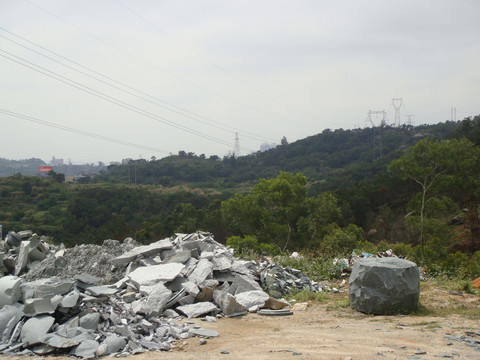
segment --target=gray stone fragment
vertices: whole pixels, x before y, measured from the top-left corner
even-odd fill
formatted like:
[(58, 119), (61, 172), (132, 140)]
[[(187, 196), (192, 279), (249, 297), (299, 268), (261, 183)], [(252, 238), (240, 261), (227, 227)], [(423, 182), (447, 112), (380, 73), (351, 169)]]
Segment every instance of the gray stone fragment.
[(99, 343), (97, 341), (93, 340), (86, 340), (81, 342), (78, 346), (71, 351), (70, 354), (79, 357), (86, 359), (92, 358), (96, 357), (96, 352), (99, 347)]
[(362, 312), (372, 314), (386, 314), (394, 312), (415, 310), (418, 306), (420, 287), (420, 278), (418, 269), (416, 264), (407, 260), (391, 257), (383, 258), (366, 258), (355, 261), (349, 280), (349, 295), (351, 306), (355, 309)]
[(71, 308), (76, 306), (79, 298), (80, 294), (78, 291), (74, 290), (64, 296), (60, 304), (59, 303), (60, 307), (65, 308)]
[(192, 295), (186, 295), (178, 300), (178, 302), (180, 305), (184, 305), (193, 304), (195, 300), (195, 297)]
[(46, 344), (39, 344), (35, 346), (34, 346), (32, 350), (36, 355), (43, 356), (53, 353), (56, 349)]
[(235, 295), (235, 299), (243, 306), (248, 309), (255, 308), (259, 309), (263, 307), (265, 303), (270, 297), (269, 295), (262, 290), (254, 290), (240, 293)]
[(43, 338), (43, 343), (50, 346), (51, 347), (59, 349), (64, 349), (71, 348), (78, 345), (79, 341), (71, 339), (55, 334), (48, 334)]
[(30, 249), (30, 242), (28, 241), (22, 241), (19, 247), (19, 251), (15, 267), (14, 275), (17, 276), (21, 274), (26, 267), (28, 263), (28, 257)]
[(205, 259), (201, 259), (196, 266), (194, 271), (187, 277), (188, 279), (189, 280), (198, 285), (200, 284), (206, 279), (212, 275), (213, 265), (209, 260)]
[(262, 289), (260, 285), (252, 278), (245, 275), (239, 274), (237, 274), (233, 282), (228, 291), (230, 294), (235, 295), (243, 292), (247, 292), (255, 290), (261, 291)]
[(42, 314), (52, 314), (55, 312), (55, 308), (52, 303), (51, 299), (45, 298), (31, 298), (33, 299), (28, 299), (24, 301), (24, 312), (25, 316), (29, 317), (33, 317)]
[(22, 237), (16, 233), (12, 231), (10, 232), (9, 232), (6, 238), (6, 244), (7, 244), (11, 247), (16, 247), (20, 245), (22, 240)]
[(112, 295), (118, 292), (118, 288), (115, 287), (111, 285), (105, 285), (103, 286), (91, 286), (86, 289), (86, 292), (94, 296), (107, 296)]
[(215, 271), (223, 271), (230, 270), (232, 265), (232, 261), (225, 255), (219, 255), (221, 256), (216, 256), (212, 259), (213, 269)]
[(284, 299), (276, 299), (272, 297), (270, 297), (264, 305), (264, 307), (270, 309), (275, 310), (279, 310), (291, 305)]
[(173, 246), (172, 242), (168, 239), (163, 239), (148, 245), (136, 247), (120, 256), (116, 257), (111, 260), (112, 263), (118, 265), (125, 265), (131, 262), (140, 255), (147, 257), (155, 256), (165, 249), (171, 249)]
[(194, 296), (195, 297), (199, 294), (200, 290), (198, 286), (194, 282), (190, 281), (187, 281), (181, 285), (185, 289), (187, 293)]
[(39, 298), (43, 297), (47, 297), (51, 298), (55, 295), (64, 295), (71, 291), (75, 282), (71, 279), (62, 279), (58, 277), (52, 277), (54, 278), (44, 279), (33, 282), (34, 286), (34, 297)]
[(162, 313), (164, 308), (170, 299), (172, 294), (172, 291), (166, 288), (161, 282), (152, 286), (141, 286), (140, 291), (144, 294), (148, 296), (132, 303), (132, 309), (135, 313), (139, 313), (156, 316)]
[(227, 316), (235, 316), (240, 315), (246, 313), (247, 309), (242, 305), (238, 303), (234, 296), (225, 291), (221, 290), (215, 290), (213, 297), (215, 302), (221, 309), (223, 313)]
[(84, 289), (88, 288), (88, 287), (97, 285), (101, 280), (101, 278), (92, 275), (84, 272), (73, 277), (76, 279), (76, 284), (78, 288)]
[(171, 263), (169, 264), (162, 264), (151, 266), (138, 268), (132, 272), (127, 276), (130, 281), (138, 288), (143, 285), (146, 286), (150, 286), (160, 282), (170, 281), (176, 278), (184, 268), (184, 265), (179, 263)]
[(100, 313), (96, 313), (92, 312), (93, 313), (88, 313), (83, 316), (79, 318), (79, 326), (85, 329), (97, 330), (100, 318)]
[(20, 287), (22, 280), (15, 276), (5, 276), (0, 279), (0, 309), (5, 305), (11, 305), (19, 301), (21, 297), (21, 291)]
[(202, 259), (206, 259), (210, 261), (212, 260), (214, 256), (214, 252), (212, 251), (205, 251), (201, 253), (200, 258)]
[(199, 302), (201, 303), (196, 303), (177, 307), (177, 310), (180, 311), (185, 314), (189, 318), (195, 318), (205, 314), (213, 312), (218, 310), (216, 306), (213, 303), (209, 302)]
[(180, 316), (177, 312), (171, 309), (167, 309), (163, 312), (163, 316), (167, 317), (168, 318), (175, 318)]
[(191, 258), (191, 251), (189, 250), (182, 250), (184, 251), (180, 251), (162, 261), (163, 264), (172, 263), (177, 262), (175, 263), (180, 263), (184, 264), (187, 260)]
[(102, 345), (106, 345), (106, 350), (104, 354), (104, 355), (108, 355), (119, 352), (120, 351), (125, 348), (126, 344), (126, 340), (124, 338), (117, 335), (112, 334), (112, 335), (107, 336), (103, 342)]
[(198, 240), (194, 241), (182, 241), (181, 246), (182, 250), (188, 250), (192, 251), (192, 257), (195, 250), (199, 255), (204, 251), (209, 252), (214, 250), (214, 245), (201, 240)]
[(20, 335), (21, 341), (29, 346), (37, 344), (42, 343), (46, 335), (52, 326), (55, 320), (53, 317), (46, 315), (42, 315), (37, 317), (31, 318), (25, 322), (22, 328)]
[(201, 336), (206, 338), (217, 337), (219, 336), (219, 333), (217, 331), (208, 329), (200, 328), (191, 328), (189, 331), (189, 333), (193, 336)]
[(16, 234), (23, 240), (29, 239), (29, 238), (33, 236), (33, 234), (32, 230), (23, 230), (21, 231), (20, 231)]
[(0, 311), (0, 331), (1, 343), (7, 342), (11, 335), (15, 327), (23, 316), (23, 306), (18, 303), (12, 305), (5, 305)]
[(248, 266), (252, 263), (249, 261), (240, 260), (236, 260), (232, 263), (231, 270), (234, 272), (246, 275), (249, 275), (253, 272), (249, 270), (247, 266)]

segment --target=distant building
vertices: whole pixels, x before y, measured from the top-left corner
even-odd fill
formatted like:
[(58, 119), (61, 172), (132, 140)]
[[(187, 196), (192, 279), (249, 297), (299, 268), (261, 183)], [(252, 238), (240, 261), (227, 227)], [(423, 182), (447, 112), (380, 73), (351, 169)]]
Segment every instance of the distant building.
[(53, 156), (51, 161), (51, 165), (56, 166), (60, 165), (64, 165), (64, 159), (56, 159), (55, 156)]

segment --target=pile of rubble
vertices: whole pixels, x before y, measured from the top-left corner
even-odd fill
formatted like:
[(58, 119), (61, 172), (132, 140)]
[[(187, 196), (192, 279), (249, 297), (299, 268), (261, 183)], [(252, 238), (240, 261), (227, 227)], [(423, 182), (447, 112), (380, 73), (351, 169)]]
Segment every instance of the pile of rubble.
[[(85, 358), (116, 354), (131, 354), (151, 350), (167, 350), (172, 348), (176, 340), (196, 336), (211, 337), (219, 335), (215, 331), (197, 327), (177, 324), (173, 319), (183, 316), (190, 318), (204, 316), (213, 321), (218, 316), (235, 316), (264, 309), (280, 310), (289, 304), (284, 299), (278, 299), (289, 290), (306, 288), (319, 291), (325, 288), (294, 269), (283, 269), (279, 265), (240, 260), (233, 256), (233, 250), (216, 242), (209, 233), (181, 234), (146, 245), (140, 246), (130, 238), (121, 243), (115, 240), (106, 240), (103, 245), (80, 245), (71, 249), (49, 245), (44, 238), (27, 232), (9, 233), (5, 241), (0, 242), (0, 255), (3, 259), (1, 273), (5, 274), (0, 280), (0, 353), (11, 355), (66, 353)], [(271, 297), (265, 290), (275, 295)]]

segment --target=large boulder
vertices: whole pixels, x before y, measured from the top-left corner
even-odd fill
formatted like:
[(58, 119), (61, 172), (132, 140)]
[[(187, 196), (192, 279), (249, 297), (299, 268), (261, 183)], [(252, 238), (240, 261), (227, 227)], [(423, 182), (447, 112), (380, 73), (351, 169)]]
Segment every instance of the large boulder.
[(358, 259), (354, 264), (349, 280), (349, 297), (351, 305), (356, 310), (369, 314), (389, 314), (401, 311), (408, 311), (415, 310), (418, 306), (420, 290), (420, 280), (419, 271), (415, 263), (403, 259), (391, 257), (373, 258)]

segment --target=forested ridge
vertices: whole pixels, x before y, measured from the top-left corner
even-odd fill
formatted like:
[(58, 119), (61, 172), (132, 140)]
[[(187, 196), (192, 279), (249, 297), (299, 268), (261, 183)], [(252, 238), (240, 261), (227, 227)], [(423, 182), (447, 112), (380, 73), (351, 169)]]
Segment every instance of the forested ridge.
[(52, 172), (46, 177), (16, 175), (0, 179), (0, 222), (4, 231), (29, 229), (70, 246), (81, 243), (99, 243), (108, 238), (122, 240), (129, 236), (146, 243), (180, 232), (208, 231), (213, 233), (216, 240), (227, 243), (241, 251), (269, 252), (273, 254), (298, 250), (333, 256), (346, 255), (358, 247), (368, 252), (390, 248), (417, 261), (445, 271), (456, 271), (463, 263), (477, 264), (480, 272), (480, 228), (478, 218), (480, 194), (480, 115), (460, 122), (448, 122), (432, 125), (373, 128), (350, 130), (326, 130), (319, 134), (290, 144), (286, 142), (270, 150), (236, 158), (199, 155), (184, 152), (161, 159), (133, 160), (121, 165), (112, 165), (97, 175), (88, 176), (73, 184), (65, 183), (62, 174)]

